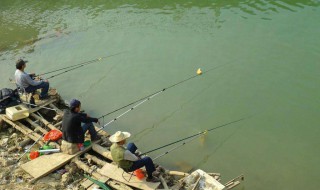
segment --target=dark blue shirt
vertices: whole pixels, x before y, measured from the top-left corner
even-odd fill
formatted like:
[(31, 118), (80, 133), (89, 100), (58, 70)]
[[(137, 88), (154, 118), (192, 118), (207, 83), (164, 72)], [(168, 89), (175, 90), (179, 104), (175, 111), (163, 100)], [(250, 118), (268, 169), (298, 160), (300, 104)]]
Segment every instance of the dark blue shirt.
[(62, 123), (62, 127), (63, 139), (64, 140), (70, 143), (83, 143), (84, 141), (84, 133), (82, 129), (81, 124), (82, 123), (98, 122), (98, 119), (96, 118), (87, 117), (87, 114), (83, 113), (77, 113), (70, 110), (66, 110), (65, 109)]

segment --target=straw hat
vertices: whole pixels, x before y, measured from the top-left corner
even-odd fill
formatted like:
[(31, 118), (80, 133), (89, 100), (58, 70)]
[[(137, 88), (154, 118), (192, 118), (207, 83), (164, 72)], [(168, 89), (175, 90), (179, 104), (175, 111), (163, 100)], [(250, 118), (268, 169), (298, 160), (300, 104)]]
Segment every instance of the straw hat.
[(124, 132), (118, 131), (116, 133), (111, 136), (110, 136), (109, 140), (114, 143), (116, 143), (126, 139), (130, 137), (132, 135), (128, 132)]

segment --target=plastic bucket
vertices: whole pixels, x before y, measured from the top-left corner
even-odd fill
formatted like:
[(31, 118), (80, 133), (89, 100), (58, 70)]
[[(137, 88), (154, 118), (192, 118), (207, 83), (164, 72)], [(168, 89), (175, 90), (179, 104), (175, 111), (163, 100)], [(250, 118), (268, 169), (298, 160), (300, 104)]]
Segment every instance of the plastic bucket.
[(145, 177), (143, 171), (140, 169), (138, 169), (134, 171), (134, 175), (140, 180), (141, 180)]

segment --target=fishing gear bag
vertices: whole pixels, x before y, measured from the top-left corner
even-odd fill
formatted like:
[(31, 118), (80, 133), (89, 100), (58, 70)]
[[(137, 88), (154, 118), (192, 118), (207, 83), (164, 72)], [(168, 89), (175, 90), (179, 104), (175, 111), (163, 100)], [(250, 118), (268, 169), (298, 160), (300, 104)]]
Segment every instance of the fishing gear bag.
[(21, 103), (19, 95), (17, 89), (13, 90), (8, 88), (4, 88), (0, 90), (0, 114), (1, 114), (5, 113), (5, 110), (7, 107), (11, 107), (17, 105)]

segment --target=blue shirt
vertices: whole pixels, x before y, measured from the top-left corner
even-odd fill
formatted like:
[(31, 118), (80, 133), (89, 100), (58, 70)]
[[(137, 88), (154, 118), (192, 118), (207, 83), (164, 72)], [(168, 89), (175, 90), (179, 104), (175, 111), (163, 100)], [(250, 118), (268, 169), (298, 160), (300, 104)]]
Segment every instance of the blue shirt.
[(16, 84), (20, 87), (26, 88), (30, 86), (30, 85), (35, 86), (36, 86), (42, 83), (42, 81), (36, 81), (31, 78), (30, 75), (18, 69), (15, 72), (15, 78)]

